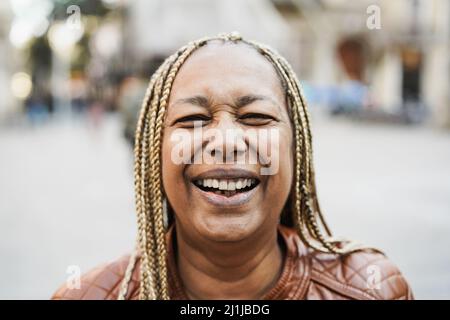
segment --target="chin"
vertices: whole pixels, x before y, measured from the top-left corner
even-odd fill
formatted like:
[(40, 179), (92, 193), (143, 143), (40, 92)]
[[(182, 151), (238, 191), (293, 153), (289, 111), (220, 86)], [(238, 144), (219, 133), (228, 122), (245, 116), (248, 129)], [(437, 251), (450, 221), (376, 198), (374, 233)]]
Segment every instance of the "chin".
[(203, 221), (199, 230), (200, 233), (211, 241), (224, 242), (235, 242), (243, 240), (251, 236), (259, 227), (259, 220), (246, 215), (235, 217), (228, 215), (221, 217), (216, 217)]

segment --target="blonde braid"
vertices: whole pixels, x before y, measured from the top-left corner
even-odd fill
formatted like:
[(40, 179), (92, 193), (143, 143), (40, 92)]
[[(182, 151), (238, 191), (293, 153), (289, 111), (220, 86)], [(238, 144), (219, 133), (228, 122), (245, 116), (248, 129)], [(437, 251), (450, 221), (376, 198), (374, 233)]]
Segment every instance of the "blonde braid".
[[(308, 144), (309, 151), (307, 152), (308, 162), (306, 172), (310, 175), (306, 179), (308, 186), (304, 185), (302, 187), (302, 192), (306, 199), (306, 206), (305, 211), (307, 218), (309, 228), (311, 232), (327, 250), (324, 251), (330, 251), (338, 253), (345, 253), (349, 251), (346, 249), (339, 249), (332, 243), (331, 239), (326, 240), (318, 226), (317, 216), (326, 232), (327, 237), (332, 236), (329, 228), (325, 221), (319, 206), (316, 190), (314, 175), (312, 155), (312, 141), (311, 128), (309, 118), (309, 113), (303, 93), (302, 89), (296, 76), (289, 64), (282, 58), (280, 59), (282, 63), (288, 71), (289, 74), (296, 88), (294, 91), (303, 108), (304, 120), (305, 126), (307, 130), (309, 139)], [(323, 251), (323, 248), (315, 248)]]
[[(305, 207), (303, 211), (306, 219), (308, 230), (315, 240), (318, 240), (321, 245), (320, 247), (309, 241), (308, 244), (315, 249), (324, 252), (331, 252), (344, 254), (362, 249), (366, 247), (354, 242), (341, 243), (342, 247), (340, 248), (336, 245), (338, 241), (331, 238), (331, 233), (320, 209), (317, 196), (312, 157), (312, 141), (311, 128), (309, 118), (309, 113), (303, 93), (303, 91), (296, 76), (291, 67), (283, 57), (279, 57), (280, 62), (287, 71), (287, 74), (295, 87), (294, 95), (302, 108), (303, 112), (302, 126), (307, 129), (307, 151), (306, 155), (307, 159), (306, 168), (303, 169), (306, 174), (306, 184), (303, 183), (300, 191), (305, 199)], [(327, 234), (323, 234), (319, 226), (318, 219)]]
[(307, 128), (309, 140), (309, 147), (311, 150), (308, 154), (309, 160), (309, 169), (308, 167), (310, 177), (309, 182), (311, 186), (311, 190), (313, 199), (313, 204), (317, 213), (321, 223), (326, 231), (327, 236), (331, 236), (331, 232), (324, 218), (319, 206), (315, 182), (312, 156), (312, 140), (309, 111), (306, 100), (304, 97), (302, 86), (301, 86), (295, 73), (292, 69), (288, 62), (282, 57), (280, 57), (280, 61), (283, 65), (289, 72), (289, 74), (292, 78), (296, 89), (294, 92), (298, 92), (301, 106), (303, 107), (303, 111), (305, 116), (305, 127)]
[[(151, 288), (155, 293), (155, 299), (161, 299), (159, 294), (161, 291), (161, 275), (159, 271), (160, 266), (159, 257), (166, 252), (158, 252), (157, 234), (155, 226), (157, 220), (155, 206), (155, 201), (159, 201), (158, 200), (154, 193), (155, 189), (154, 189), (152, 177), (153, 167), (151, 154), (155, 137), (154, 127), (156, 123), (156, 117), (160, 96), (163, 86), (164, 76), (162, 76), (155, 86), (155, 96), (151, 104), (147, 128), (146, 127), (148, 133), (147, 138), (150, 144), (145, 153), (149, 165), (148, 166), (144, 176), (147, 183), (145, 191), (147, 194), (147, 206), (146, 210), (148, 213), (151, 224), (146, 230), (147, 237), (152, 238), (152, 243), (147, 243), (148, 247), (145, 249), (151, 251), (153, 255), (152, 261), (144, 261), (143, 264), (144, 268), (149, 269), (151, 274), (154, 274), (156, 280), (155, 283), (147, 283), (147, 286)], [(152, 297), (142, 293), (141, 299), (151, 299)], [(163, 75), (167, 74), (168, 69), (164, 69)]]
[(147, 257), (143, 257), (141, 274), (146, 275), (152, 275), (146, 277), (146, 282), (142, 281), (142, 286), (140, 294), (140, 299), (162, 299), (160, 293), (162, 288), (161, 274), (159, 264), (160, 255), (158, 251), (157, 234), (155, 227), (157, 219), (154, 208), (154, 201), (157, 201), (154, 195), (151, 177), (152, 168), (150, 164), (152, 163), (151, 156), (151, 150), (154, 142), (157, 138), (153, 129), (156, 123), (156, 116), (163, 86), (171, 64), (174, 59), (174, 55), (166, 61), (160, 68), (160, 75), (152, 88), (153, 94), (150, 104), (150, 107), (146, 115), (145, 122), (145, 133), (142, 142), (144, 146), (142, 153), (142, 162), (146, 165), (143, 165), (140, 177), (142, 181), (141, 186), (145, 202), (144, 208), (145, 210), (142, 215), (146, 221), (145, 228), (145, 238), (147, 242), (143, 244), (144, 250), (150, 253)]
[(178, 70), (190, 54), (197, 48), (197, 44), (193, 43), (182, 52), (171, 67), (163, 87), (161, 97), (159, 100), (159, 109), (157, 113), (154, 129), (154, 139), (151, 139), (152, 143), (150, 150), (151, 170), (150, 185), (151, 192), (153, 196), (152, 200), (154, 220), (154, 231), (156, 243), (156, 249), (158, 253), (158, 270), (160, 282), (159, 292), (161, 299), (168, 300), (169, 298), (167, 287), (166, 249), (165, 240), (165, 232), (163, 218), (163, 203), (161, 178), (160, 155), (162, 136), (162, 131), (164, 116), (172, 85)]
[(156, 253), (153, 236), (150, 236), (153, 223), (152, 222), (151, 212), (149, 208), (150, 202), (147, 194), (148, 190), (146, 184), (148, 180), (145, 177), (147, 176), (146, 169), (148, 161), (146, 155), (148, 155), (149, 129), (148, 119), (151, 100), (156, 101), (155, 96), (155, 83), (164, 79), (164, 71), (172, 59), (167, 59), (158, 69), (151, 78), (144, 100), (141, 110), (136, 130), (135, 143), (135, 181), (136, 207), (138, 222), (138, 230), (140, 250), (142, 257), (142, 265), (140, 269), (140, 275), (142, 280), (142, 284), (140, 290), (140, 298), (147, 297), (154, 297), (155, 293), (153, 289), (155, 287), (154, 282), (157, 281), (157, 272), (152, 268), (147, 267), (154, 264)]
[[(151, 78), (141, 110), (136, 130), (135, 145), (135, 187), (139, 250), (141, 251), (140, 280), (139, 299), (169, 299), (166, 258), (167, 253), (163, 215), (163, 203), (164, 199), (161, 172), (161, 145), (163, 137), (163, 123), (173, 83), (180, 68), (195, 50), (213, 40), (236, 43), (241, 42), (251, 46), (263, 55), (275, 68), (286, 91), (287, 103), (291, 113), (295, 142), (294, 175), (291, 219), (299, 235), (305, 244), (316, 250), (329, 253), (348, 253), (362, 248), (351, 243), (340, 249), (333, 239), (319, 207), (316, 190), (312, 157), (312, 139), (308, 109), (299, 81), (288, 62), (275, 51), (256, 42), (243, 40), (238, 34), (224, 34), (214, 37), (201, 39), (188, 44), (166, 59)], [(135, 263), (135, 255), (132, 255), (126, 277), (123, 280), (119, 297), (124, 299)], [(326, 234), (321, 233), (323, 228)]]
[(310, 134), (307, 130), (305, 113), (303, 108), (293, 80), (289, 75), (290, 70), (285, 67), (279, 56), (269, 49), (260, 47), (260, 51), (267, 56), (269, 60), (274, 66), (280, 75), (288, 90), (289, 105), (292, 109), (292, 113), (294, 126), (295, 144), (295, 176), (294, 183), (295, 189), (294, 206), (295, 210), (292, 214), (300, 235), (305, 242), (315, 249), (323, 251), (331, 251), (331, 248), (326, 248), (320, 247), (313, 243), (307, 235), (307, 233), (312, 233), (312, 238), (320, 238), (320, 234), (313, 228), (311, 222), (312, 218), (311, 213), (306, 210), (309, 199), (308, 195), (305, 191), (305, 181), (309, 181), (309, 165), (308, 161), (310, 152), (309, 144), (310, 138)]
[[(159, 69), (151, 78), (143, 103), (137, 125), (135, 137), (135, 191), (136, 207), (138, 223), (138, 239), (143, 262), (151, 260), (148, 256), (149, 252), (146, 248), (148, 242), (146, 237), (147, 219), (145, 215), (145, 202), (143, 190), (145, 190), (142, 185), (145, 179), (141, 179), (142, 173), (142, 163), (141, 159), (142, 151), (142, 144), (145, 140), (142, 135), (145, 129), (145, 119), (148, 112), (149, 102), (152, 95), (154, 84), (161, 74)], [(146, 268), (141, 267), (140, 272), (141, 279), (144, 284), (148, 283), (148, 278), (151, 276)], [(141, 294), (151, 289), (141, 285)], [(121, 296), (126, 296), (122, 292)], [(150, 254), (154, 253), (153, 249)]]

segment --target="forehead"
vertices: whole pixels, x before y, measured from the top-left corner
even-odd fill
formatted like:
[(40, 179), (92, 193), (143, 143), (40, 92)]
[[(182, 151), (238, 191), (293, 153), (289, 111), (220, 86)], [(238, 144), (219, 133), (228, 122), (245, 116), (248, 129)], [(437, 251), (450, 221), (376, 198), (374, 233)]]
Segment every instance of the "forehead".
[(284, 95), (280, 80), (273, 66), (269, 61), (253, 48), (248, 45), (241, 43), (210, 43), (205, 46), (195, 51), (186, 61), (182, 66), (176, 76), (172, 89), (171, 98), (180, 97), (192, 94), (202, 94), (210, 96), (212, 98), (226, 98), (232, 96), (247, 94), (259, 94), (272, 96), (275, 99), (279, 99), (283, 100)]

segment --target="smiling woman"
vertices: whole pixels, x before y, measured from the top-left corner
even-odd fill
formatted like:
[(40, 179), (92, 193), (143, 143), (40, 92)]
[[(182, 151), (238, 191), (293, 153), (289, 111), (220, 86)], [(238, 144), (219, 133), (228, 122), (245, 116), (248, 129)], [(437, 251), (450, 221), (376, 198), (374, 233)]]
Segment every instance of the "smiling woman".
[[(195, 41), (183, 47), (167, 59), (152, 77), (142, 107), (136, 133), (135, 156), (135, 182), (139, 237), (137, 250), (132, 254), (82, 276), (81, 289), (70, 289), (64, 286), (55, 293), (54, 299), (340, 299), (412, 299), (412, 292), (399, 271), (380, 251), (347, 241), (333, 239), (318, 206), (312, 161), (311, 134), (306, 104), (299, 84), (289, 64), (272, 49), (257, 43), (244, 40), (236, 33)], [(178, 153), (180, 129), (183, 154)]]

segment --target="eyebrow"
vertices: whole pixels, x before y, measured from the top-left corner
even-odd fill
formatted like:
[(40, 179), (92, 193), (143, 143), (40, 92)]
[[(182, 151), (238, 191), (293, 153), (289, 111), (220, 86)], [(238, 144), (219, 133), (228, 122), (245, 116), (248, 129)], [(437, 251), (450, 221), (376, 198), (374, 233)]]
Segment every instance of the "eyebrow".
[(248, 105), (256, 101), (270, 101), (274, 103), (275, 103), (272, 98), (262, 95), (245, 95), (236, 99), (235, 103), (238, 108)]
[[(248, 94), (235, 99), (234, 103), (237, 108), (240, 108), (250, 104), (256, 101), (269, 101), (273, 103), (278, 106), (278, 105), (273, 99), (269, 97), (264, 95), (260, 95)], [(184, 98), (179, 99), (174, 102), (174, 105), (179, 104), (189, 104), (198, 106), (206, 108), (212, 104), (210, 100), (206, 97), (201, 95), (197, 95), (192, 97)]]
[(210, 105), (210, 103), (209, 99), (204, 96), (198, 95), (196, 96), (185, 98), (179, 99), (174, 102), (174, 105), (179, 104), (188, 104), (200, 106), (206, 108)]

